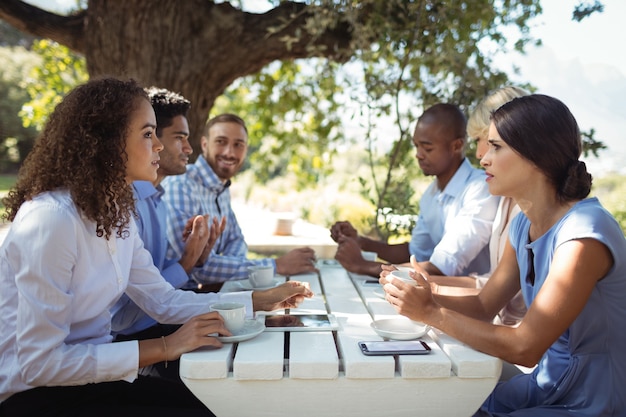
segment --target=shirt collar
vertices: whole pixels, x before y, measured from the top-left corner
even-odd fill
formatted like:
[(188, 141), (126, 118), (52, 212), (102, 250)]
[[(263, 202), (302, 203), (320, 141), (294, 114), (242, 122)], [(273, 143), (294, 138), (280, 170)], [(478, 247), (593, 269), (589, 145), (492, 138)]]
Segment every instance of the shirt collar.
[(461, 194), (465, 188), (468, 179), (472, 174), (474, 168), (473, 168), (466, 157), (444, 189), (441, 193), (449, 195), (455, 197)]
[(229, 188), (231, 184), (231, 180), (229, 178), (224, 184), (220, 179), (215, 173), (202, 154), (197, 159), (195, 163), (202, 178), (202, 180), (207, 188), (214, 192), (219, 193), (223, 192), (225, 189)]
[(134, 181), (133, 186), (136, 197), (140, 200), (144, 200), (149, 198), (160, 199), (164, 192), (163, 188), (160, 184), (155, 188), (151, 182), (147, 181)]

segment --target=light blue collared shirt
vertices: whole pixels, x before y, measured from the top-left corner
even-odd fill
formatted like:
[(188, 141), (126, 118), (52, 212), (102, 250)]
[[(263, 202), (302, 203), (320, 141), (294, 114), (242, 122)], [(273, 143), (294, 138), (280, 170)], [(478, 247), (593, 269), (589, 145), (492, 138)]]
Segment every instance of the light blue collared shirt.
[[(167, 242), (165, 229), (166, 215), (166, 208), (161, 199), (164, 191), (160, 185), (156, 188), (149, 181), (134, 181), (133, 188), (138, 216), (136, 220), (138, 232), (144, 243), (144, 247), (151, 253), (154, 263), (166, 280), (175, 288), (180, 288), (188, 281), (188, 275), (177, 260), (166, 260)], [(113, 308), (112, 327), (114, 334), (132, 334), (155, 325), (157, 322), (146, 314), (124, 294)]]
[(487, 273), (490, 269), (490, 264), (488, 243), (491, 236), (492, 225), (497, 209), (499, 197), (492, 196), (489, 192), (484, 171), (472, 167), (466, 158), (443, 190), (439, 190), (435, 180), (428, 186), (420, 201), (420, 211), (417, 222), (412, 232), (412, 238), (409, 244), (410, 254), (415, 255), (417, 261), (429, 261), (436, 266), (446, 275), (466, 275), (470, 273)]

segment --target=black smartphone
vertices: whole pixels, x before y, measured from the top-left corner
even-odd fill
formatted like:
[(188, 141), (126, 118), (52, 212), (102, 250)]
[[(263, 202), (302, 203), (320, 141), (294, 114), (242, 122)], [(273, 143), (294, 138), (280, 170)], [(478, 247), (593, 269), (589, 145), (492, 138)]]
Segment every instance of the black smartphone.
[(430, 353), (431, 349), (428, 344), (420, 340), (409, 340), (407, 341), (360, 341), (358, 344), (363, 354), (370, 356), (389, 355), (417, 355)]
[(362, 283), (365, 285), (379, 285), (380, 283), (378, 279), (367, 279)]

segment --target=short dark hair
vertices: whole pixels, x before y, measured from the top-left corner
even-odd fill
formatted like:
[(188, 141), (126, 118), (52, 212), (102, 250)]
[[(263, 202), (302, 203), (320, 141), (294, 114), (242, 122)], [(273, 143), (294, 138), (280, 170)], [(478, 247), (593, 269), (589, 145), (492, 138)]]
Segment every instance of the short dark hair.
[(438, 103), (425, 110), (422, 115), (418, 118), (418, 122), (428, 123), (435, 122), (445, 127), (445, 131), (450, 141), (461, 137), (465, 143), (466, 137), (466, 130), (467, 120), (461, 109), (457, 105), (446, 103)]
[(145, 89), (149, 97), (156, 116), (157, 126), (157, 136), (161, 136), (161, 129), (171, 126), (175, 117), (183, 115), (182, 116), (187, 117), (187, 113), (191, 106), (190, 101), (186, 99), (181, 95), (163, 88), (158, 88), (153, 86)]
[(234, 123), (238, 124), (243, 127), (244, 131), (248, 134), (247, 128), (242, 118), (234, 114), (228, 113), (223, 113), (212, 118), (205, 124), (204, 134), (207, 138), (210, 128), (217, 123)]
[(585, 163), (579, 160), (582, 150), (582, 143), (578, 126), (574, 117), (566, 105), (557, 99), (546, 95), (535, 94), (514, 99), (493, 112), (491, 118), (500, 137), (519, 154), (539, 168), (549, 179), (556, 188), (557, 195), (562, 202), (586, 198), (591, 189), (592, 177), (587, 171)]

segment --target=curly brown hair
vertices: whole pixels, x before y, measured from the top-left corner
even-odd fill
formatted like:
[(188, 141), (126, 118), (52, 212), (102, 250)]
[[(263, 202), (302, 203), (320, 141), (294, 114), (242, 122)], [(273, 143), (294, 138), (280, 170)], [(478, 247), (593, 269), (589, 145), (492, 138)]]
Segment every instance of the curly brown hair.
[(94, 79), (75, 88), (57, 105), (19, 171), (16, 183), (3, 200), (7, 210), (3, 217), (13, 221), (21, 205), (41, 193), (58, 189), (67, 189), (83, 216), (95, 222), (97, 236), (109, 238), (115, 228), (118, 237), (127, 237), (129, 221), (135, 210), (132, 188), (125, 180), (127, 159), (125, 147), (127, 133), (133, 112), (137, 109), (140, 98), (149, 101), (147, 94), (139, 83), (133, 79), (125, 80), (107, 77)]

